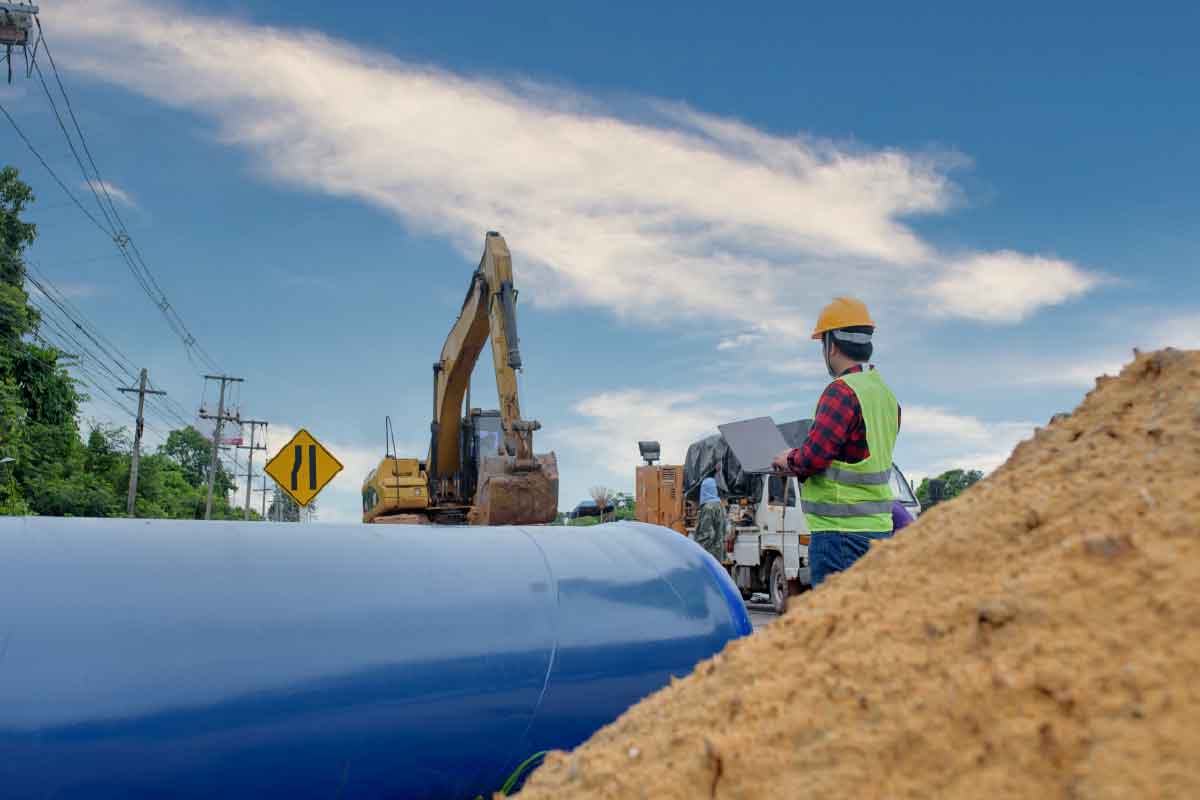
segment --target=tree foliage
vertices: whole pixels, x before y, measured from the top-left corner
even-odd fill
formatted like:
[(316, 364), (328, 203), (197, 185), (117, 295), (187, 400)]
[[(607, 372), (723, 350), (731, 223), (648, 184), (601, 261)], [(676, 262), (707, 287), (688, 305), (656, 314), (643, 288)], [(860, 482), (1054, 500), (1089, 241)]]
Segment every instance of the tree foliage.
[[(956, 497), (983, 478), (983, 471), (975, 469), (969, 470), (953, 469), (931, 479), (927, 478), (923, 479), (916, 492), (916, 496), (924, 510), (936, 504)], [(936, 499), (932, 496), (931, 485), (932, 480), (941, 481), (942, 485), (942, 496)]]
[[(87, 399), (71, 376), (72, 358), (37, 338), (40, 320), (25, 287), (25, 250), (36, 240), (37, 228), (20, 217), (35, 198), (13, 167), (0, 168), (0, 457), (15, 459), (0, 466), (0, 514), (26, 514), (105, 517), (125, 514), (131, 467), (131, 441), (126, 429), (90, 422), (86, 437), (80, 436), (80, 404)], [(211, 445), (199, 432), (190, 427), (172, 432), (157, 454), (142, 455), (134, 511), (139, 517), (203, 518)], [(231, 507), (227, 497), (236, 487), (226, 471), (219, 467), (215, 479), (213, 518), (240, 518), (243, 511)]]
[(309, 521), (315, 520), (318, 512), (318, 506), (316, 501), (311, 501), (304, 510), (287, 494), (276, 485), (273, 489), (272, 499), (267, 511), (267, 519), (273, 521), (300, 522), (302, 518)]

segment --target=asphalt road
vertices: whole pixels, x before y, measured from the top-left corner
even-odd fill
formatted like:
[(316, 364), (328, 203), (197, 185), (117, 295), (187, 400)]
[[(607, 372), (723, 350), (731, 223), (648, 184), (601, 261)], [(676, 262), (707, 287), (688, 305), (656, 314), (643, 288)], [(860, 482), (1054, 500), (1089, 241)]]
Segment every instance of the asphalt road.
[(778, 617), (771, 606), (753, 603), (747, 603), (747, 609), (753, 626), (755, 631), (760, 630)]

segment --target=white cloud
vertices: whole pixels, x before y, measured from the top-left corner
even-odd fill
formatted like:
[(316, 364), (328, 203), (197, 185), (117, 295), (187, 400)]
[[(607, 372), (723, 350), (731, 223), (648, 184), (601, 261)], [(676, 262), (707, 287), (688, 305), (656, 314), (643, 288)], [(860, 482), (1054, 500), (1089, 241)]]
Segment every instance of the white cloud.
[(97, 296), (107, 295), (109, 292), (109, 287), (85, 282), (78, 282), (66, 281), (64, 282), (59, 282), (56, 286), (62, 296), (68, 299), (73, 300), (89, 298)]
[[(129, 193), (112, 183), (107, 181), (93, 181), (92, 185), (96, 187), (97, 192), (101, 192), (106, 191), (109, 196), (121, 204), (129, 208), (137, 208), (138, 206)], [(87, 182), (81, 182), (80, 187), (85, 189), (89, 188)]]
[(1036, 424), (1026, 421), (986, 421), (974, 416), (959, 414), (945, 408), (919, 405), (904, 405), (902, 417), (902, 428), (898, 445), (898, 462), (902, 454), (908, 461), (901, 465), (912, 480), (918, 476), (935, 475), (952, 468), (977, 468), (988, 472), (998, 467), (1008, 458), (1016, 444), (1032, 434)]
[[(848, 291), (904, 313), (916, 286), (940, 286), (931, 302), (961, 316), (1009, 322), (1085, 291), (1095, 280), (1070, 263), (1009, 253), (982, 254), (956, 266), (903, 222), (909, 215), (945, 213), (957, 198), (944, 161), (893, 150), (849, 149), (811, 138), (771, 136), (742, 123), (671, 104), (648, 102), (637, 121), (607, 113), (596, 100), (527, 81), (503, 83), (404, 62), (311, 32), (284, 30), (201, 16), (139, 0), (60, 0), (54, 22), (61, 50), (76, 68), (165, 103), (214, 117), (226, 142), (251, 151), (264, 171), (277, 180), (324, 193), (357, 198), (393, 212), (416, 229), (447, 237), (473, 257), (484, 229), (501, 229), (507, 236), (528, 294), (541, 304), (586, 303), (645, 320), (691, 319), (793, 335), (829, 295)], [(972, 293), (982, 285), (1002, 298), (999, 306), (979, 303)], [(813, 287), (822, 291), (780, 291), (780, 287)]]
[(934, 314), (970, 318), (992, 322), (1019, 322), (1044, 307), (1055, 305), (1079, 297), (1100, 283), (1100, 278), (1084, 271), (1067, 261), (1026, 255), (1010, 251), (977, 254), (951, 264), (947, 271), (930, 289)]
[(631, 484), (635, 467), (640, 463), (636, 443), (640, 440), (660, 441), (664, 463), (682, 463), (689, 445), (700, 438), (716, 433), (716, 425), (739, 417), (735, 411), (712, 403), (711, 398), (692, 393), (628, 389), (601, 393), (587, 398), (574, 406), (574, 411), (583, 418), (581, 425), (562, 427), (543, 436), (543, 446), (552, 446), (561, 451), (579, 454), (586, 453), (590, 463), (606, 472), (609, 477)]
[(755, 343), (759, 341), (763, 338), (763, 334), (759, 333), (743, 333), (720, 340), (717, 346), (717, 351), (725, 351), (739, 349)]
[(917, 405), (905, 405), (902, 412), (902, 426), (905, 434), (940, 437), (974, 441), (986, 440), (989, 434), (987, 425), (978, 418), (956, 414), (943, 408)]
[[(108, 294), (108, 287), (93, 283), (74, 281), (57, 281), (53, 287), (61, 297), (70, 300), (84, 299)], [(39, 297), (47, 297), (30, 281), (26, 286), (27, 291), (32, 295)]]
[(828, 380), (828, 371), (818, 351), (813, 357), (790, 359), (772, 359), (769, 355), (759, 354), (760, 361), (765, 367), (767, 371), (778, 374), (820, 378), (824, 380)]
[(1094, 385), (1098, 377), (1117, 375), (1126, 362), (1116, 357), (1111, 358), (1086, 359), (1063, 364), (1045, 366), (1031, 370), (1023, 371), (1013, 378), (1013, 382), (1019, 384), (1062, 386), (1089, 388)]
[(1172, 317), (1165, 320), (1154, 327), (1154, 347), (1174, 347), (1180, 349), (1200, 349), (1200, 313)]
[(1139, 325), (1131, 324), (1126, 345), (1110, 347), (1084, 354), (1065, 363), (1022, 367), (1013, 383), (1040, 385), (1054, 385), (1090, 388), (1099, 376), (1115, 376), (1132, 360), (1134, 347), (1145, 351), (1173, 347), (1179, 349), (1200, 349), (1200, 312), (1171, 315), (1158, 321)]

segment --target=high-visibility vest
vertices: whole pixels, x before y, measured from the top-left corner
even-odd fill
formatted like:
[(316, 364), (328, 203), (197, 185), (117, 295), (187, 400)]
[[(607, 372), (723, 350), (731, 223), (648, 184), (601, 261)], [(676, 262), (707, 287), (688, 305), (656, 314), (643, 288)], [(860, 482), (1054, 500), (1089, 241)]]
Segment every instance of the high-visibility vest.
[(899, 427), (897, 400), (875, 369), (865, 369), (860, 372), (847, 374), (838, 378), (853, 390), (859, 402), (865, 424), (869, 455), (864, 461), (854, 464), (836, 460), (822, 473), (808, 478), (803, 484), (801, 492), (801, 507), (810, 531), (871, 532), (889, 532), (893, 530), (892, 507), (894, 499), (890, 484), (894, 449)]

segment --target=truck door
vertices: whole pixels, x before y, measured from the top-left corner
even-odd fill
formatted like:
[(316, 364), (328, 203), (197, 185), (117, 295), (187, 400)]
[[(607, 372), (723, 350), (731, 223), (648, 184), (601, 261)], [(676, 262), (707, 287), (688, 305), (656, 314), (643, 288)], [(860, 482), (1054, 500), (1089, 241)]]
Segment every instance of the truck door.
[(769, 537), (764, 536), (764, 543), (781, 550), (784, 555), (785, 573), (788, 579), (806, 579), (801, 570), (801, 559), (807, 564), (807, 546), (801, 543), (800, 535), (807, 536), (808, 532), (799, 501), (799, 482), (795, 477), (788, 477), (786, 486), (782, 477), (771, 477), (766, 481), (767, 507), (766, 520), (773, 535)]

